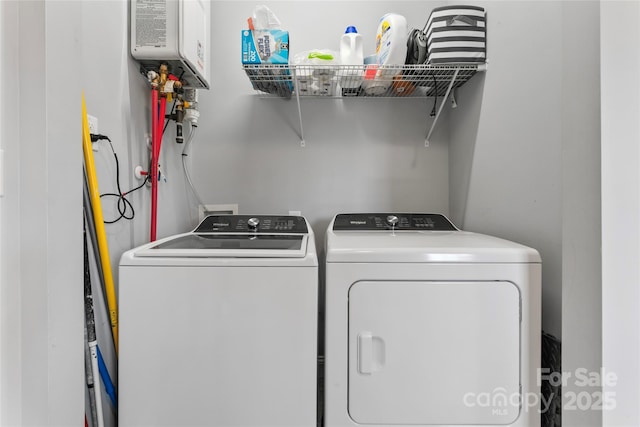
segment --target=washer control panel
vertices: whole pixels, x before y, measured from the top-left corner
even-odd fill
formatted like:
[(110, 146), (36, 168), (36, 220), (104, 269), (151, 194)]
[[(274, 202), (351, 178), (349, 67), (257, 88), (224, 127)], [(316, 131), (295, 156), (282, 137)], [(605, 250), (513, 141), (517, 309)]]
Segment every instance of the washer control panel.
[(333, 227), (333, 231), (344, 231), (363, 230), (367, 231), (376, 230), (384, 231), (388, 230), (433, 231), (454, 231), (458, 229), (444, 216), (440, 214), (416, 213), (411, 214), (407, 213), (363, 213), (361, 214), (340, 214), (336, 216)]
[(205, 218), (198, 226), (194, 232), (196, 233), (213, 232), (221, 232), (225, 233), (234, 232), (247, 232), (277, 234), (282, 233), (309, 233), (305, 219), (299, 216), (276, 216), (254, 215), (213, 215)]
[(194, 232), (197, 233), (208, 233), (217, 232), (224, 233), (266, 233), (270, 234), (291, 233), (308, 233), (307, 223), (303, 217), (299, 216), (252, 215), (211, 215), (202, 220)]

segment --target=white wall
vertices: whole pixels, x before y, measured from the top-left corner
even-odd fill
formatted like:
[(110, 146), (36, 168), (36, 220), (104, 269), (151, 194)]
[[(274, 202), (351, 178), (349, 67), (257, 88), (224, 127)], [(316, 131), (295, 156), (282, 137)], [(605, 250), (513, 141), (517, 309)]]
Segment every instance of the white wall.
[[(200, 93), (201, 121), (193, 150), (193, 176), (205, 203), (238, 203), (241, 213), (286, 213), (290, 210), (299, 210), (310, 220), (322, 248), (326, 226), (335, 213), (349, 211), (430, 211), (447, 213), (449, 192), (447, 168), (446, 117), (442, 119), (428, 149), (423, 146), (430, 123), (431, 103), (423, 99), (351, 99), (302, 99), (302, 110), (306, 147), (301, 149), (298, 134), (298, 118), (295, 100), (262, 99), (255, 94), (240, 64), (240, 37), (254, 6), (252, 2), (216, 1), (212, 4), (213, 23), (212, 32), (214, 65), (211, 91)], [(405, 14), (411, 26), (423, 26), (431, 9), (443, 2), (388, 2), (274, 1), (265, 3), (275, 12), (285, 29), (290, 30), (290, 46), (292, 54), (312, 49), (327, 48), (337, 51), (340, 38), (347, 25), (355, 25), (364, 38), (365, 55), (374, 52), (376, 27), (380, 17), (389, 11)]]
[(640, 4), (636, 2), (607, 2), (601, 2), (601, 37), (602, 155), (602, 329), (603, 338), (602, 349), (603, 366), (618, 376), (617, 384), (605, 385), (604, 393), (615, 393), (616, 409), (603, 412), (603, 425), (608, 426), (640, 426), (640, 294), (640, 269), (638, 261), (640, 257), (640, 152), (638, 145), (640, 138), (640, 85), (637, 80), (640, 73)]
[[(458, 91), (459, 107), (451, 113), (450, 170), (452, 217), (467, 229), (489, 233), (527, 244), (539, 250), (543, 261), (543, 330), (563, 339), (562, 370), (574, 374), (579, 367), (596, 373), (601, 365), (600, 237), (599, 36), (599, 3), (595, 2), (480, 2), (488, 11), (488, 49), (489, 67), (483, 81), (473, 81)], [(570, 410), (563, 411), (563, 424), (573, 426), (601, 425), (601, 413), (596, 410)], [(568, 393), (600, 393), (600, 388), (579, 387), (572, 379), (562, 391)]]
[(573, 375), (563, 390), (564, 401), (563, 424), (567, 426), (602, 426), (602, 413), (600, 409), (584, 410), (574, 410), (580, 406), (572, 404), (573, 396), (599, 396), (602, 391), (600, 386), (587, 387), (574, 377), (578, 369), (585, 369), (589, 372), (598, 372), (602, 364), (601, 240), (600, 143), (600, 33), (599, 29), (600, 7), (598, 2), (588, 1), (562, 2), (562, 113), (562, 339), (562, 370)]
[(541, 253), (543, 265), (543, 329), (557, 336), (561, 336), (561, 291), (562, 267), (561, 263), (562, 133), (562, 73), (563, 55), (561, 39), (562, 12), (561, 2), (471, 2), (485, 7), (487, 11), (487, 53), (489, 65), (483, 79), (474, 79), (458, 91), (458, 107), (450, 113), (450, 154), (451, 214), (454, 220), (465, 229), (503, 237), (535, 248)]
[[(65, 86), (59, 83), (69, 77), (69, 69), (77, 69), (80, 64), (81, 29), (68, 23), (81, 20), (81, 9), (62, 2), (45, 2), (45, 49), (46, 73), (44, 77), (44, 92), (21, 90), (21, 121), (42, 120), (46, 127), (46, 139), (29, 141), (28, 137), (22, 138), (22, 144), (35, 142), (33, 148), (42, 152), (42, 161), (29, 147), (25, 147), (22, 170), (22, 191), (29, 196), (22, 201), (22, 220), (25, 227), (31, 234), (23, 248), (40, 245), (46, 239), (46, 256), (41, 259), (46, 263), (45, 290), (38, 276), (32, 285), (47, 302), (46, 317), (39, 326), (47, 325), (48, 330), (46, 358), (48, 375), (45, 381), (38, 378), (36, 388), (43, 387), (47, 390), (46, 423), (51, 426), (66, 426), (82, 417), (82, 388), (83, 372), (77, 368), (83, 364), (83, 355), (71, 351), (79, 346), (83, 339), (83, 325), (78, 320), (83, 313), (84, 301), (76, 286), (82, 274), (81, 223), (81, 211), (68, 209), (81, 203), (78, 181), (81, 170), (79, 166), (82, 156), (78, 147), (79, 118), (81, 110), (78, 100), (62, 109), (57, 107), (62, 99), (79, 99), (81, 92), (80, 81), (66, 81)], [(46, 102), (46, 115), (33, 117), (30, 105), (42, 100), (44, 94)], [(37, 308), (25, 305), (22, 310), (24, 331), (28, 331), (29, 319)], [(23, 257), (23, 292), (26, 273), (34, 270), (33, 265), (40, 260)], [(31, 198), (34, 194), (25, 186), (30, 180), (39, 181), (41, 197)], [(31, 416), (31, 411), (24, 411), (25, 425), (42, 425), (42, 419)], [(24, 387), (23, 403), (31, 399), (35, 390)], [(35, 377), (34, 366), (27, 366), (25, 378)], [(47, 221), (42, 225), (34, 225), (41, 221), (43, 204), (47, 212)], [(22, 82), (35, 90), (39, 85), (28, 78)], [(29, 351), (23, 346), (23, 362), (29, 359)], [(30, 302), (30, 296), (23, 293), (23, 301)], [(38, 363), (43, 363), (44, 357), (38, 356)], [(32, 30), (23, 24), (21, 30)], [(42, 176), (36, 168), (45, 170)], [(31, 55), (27, 48), (22, 54)], [(66, 164), (76, 167), (60, 167)]]
[[(20, 337), (21, 333), (20, 308), (21, 304), (19, 266), (15, 264), (19, 260), (20, 236), (19, 192), (9, 190), (18, 187), (19, 163), (6, 160), (19, 158), (19, 144), (15, 142), (19, 137), (19, 127), (15, 125), (19, 119), (14, 103), (19, 97), (19, 85), (0, 85), (0, 146), (5, 152), (3, 176), (5, 183), (5, 195), (0, 201), (1, 216), (0, 223), (2, 234), (0, 241), (0, 425), (19, 425), (21, 417), (21, 364)], [(18, 13), (17, 2), (0, 2), (0, 81), (4, 81), (7, 76), (18, 76), (18, 46), (16, 38), (9, 36), (18, 33)]]
[[(80, 291), (82, 280), (81, 210), (68, 208), (81, 204), (79, 135), (80, 87), (77, 80), (69, 79), (69, 72), (79, 66), (79, 38), (75, 22), (79, 22), (81, 7), (67, 9), (62, 2), (3, 2), (3, 53), (2, 74), (11, 77), (2, 98), (2, 145), (6, 152), (5, 191), (2, 220), (2, 351), (2, 413), (0, 422), (7, 425), (39, 425), (62, 426), (81, 422), (83, 416), (82, 323), (83, 299)], [(67, 99), (78, 100), (66, 104)]]

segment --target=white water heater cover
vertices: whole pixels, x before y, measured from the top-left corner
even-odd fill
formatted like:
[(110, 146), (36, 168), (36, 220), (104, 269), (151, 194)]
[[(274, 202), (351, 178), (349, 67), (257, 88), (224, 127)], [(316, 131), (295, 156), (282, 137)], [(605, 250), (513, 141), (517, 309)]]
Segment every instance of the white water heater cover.
[(131, 53), (134, 59), (140, 62), (145, 71), (157, 69), (162, 62), (169, 64), (169, 71), (186, 82), (186, 87), (209, 89), (210, 59), (210, 0), (131, 0)]

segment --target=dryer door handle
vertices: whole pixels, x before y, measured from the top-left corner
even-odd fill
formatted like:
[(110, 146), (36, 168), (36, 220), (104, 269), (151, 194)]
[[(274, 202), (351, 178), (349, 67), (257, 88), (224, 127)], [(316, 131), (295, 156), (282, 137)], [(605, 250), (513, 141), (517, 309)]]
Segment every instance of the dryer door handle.
[(369, 375), (382, 369), (385, 361), (385, 347), (384, 342), (381, 337), (375, 336), (370, 331), (363, 331), (358, 334), (358, 373), (365, 375)]

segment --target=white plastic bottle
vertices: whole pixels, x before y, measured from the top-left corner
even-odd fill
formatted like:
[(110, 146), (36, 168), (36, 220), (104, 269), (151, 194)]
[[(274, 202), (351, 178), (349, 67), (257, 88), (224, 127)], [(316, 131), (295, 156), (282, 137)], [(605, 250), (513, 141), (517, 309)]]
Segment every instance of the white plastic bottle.
[[(406, 59), (408, 31), (407, 21), (405, 17), (401, 15), (392, 13), (388, 13), (380, 19), (376, 36), (376, 53), (378, 60), (378, 64), (382, 66), (400, 66), (404, 64)], [(392, 71), (393, 72), (383, 74), (387, 75), (394, 75), (398, 73)]]
[(366, 95), (378, 96), (387, 94), (393, 82), (394, 75), (401, 73), (401, 66), (405, 64), (407, 48), (407, 22), (405, 16), (389, 13), (380, 18), (376, 34), (376, 62), (379, 68), (376, 73), (375, 79), (365, 79), (363, 86)]
[(340, 56), (342, 68), (340, 79), (343, 95), (357, 95), (358, 91), (363, 79), (364, 65), (363, 42), (362, 37), (357, 31), (355, 26), (349, 26), (341, 37), (340, 46)]

